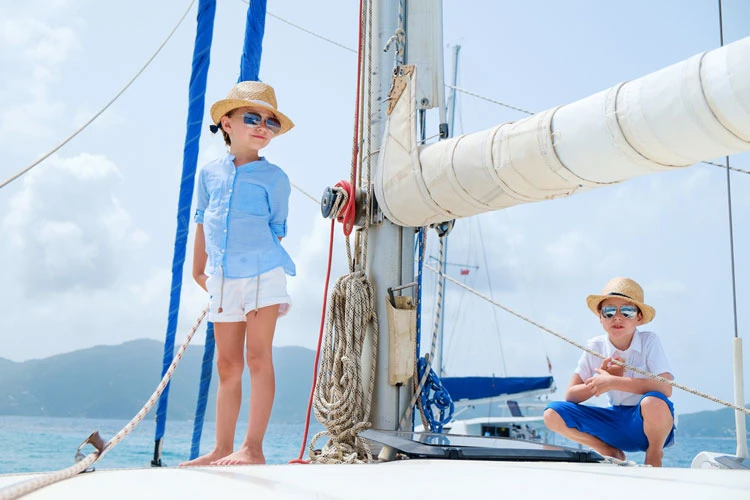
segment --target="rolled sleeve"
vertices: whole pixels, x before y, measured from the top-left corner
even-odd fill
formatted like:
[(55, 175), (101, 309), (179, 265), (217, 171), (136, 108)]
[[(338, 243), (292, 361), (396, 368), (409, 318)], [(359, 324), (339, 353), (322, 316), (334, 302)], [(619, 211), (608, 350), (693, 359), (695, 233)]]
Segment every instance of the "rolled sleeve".
[(282, 173), (269, 191), (269, 203), (271, 212), (271, 216), (269, 222), (269, 226), (274, 235), (282, 238), (286, 236), (287, 232), (287, 223), (289, 199), (291, 188), (288, 177)]
[(205, 170), (201, 169), (198, 175), (197, 197), (196, 202), (196, 209), (193, 221), (199, 224), (204, 224), (204, 214), (209, 202), (209, 194), (205, 179)]
[(284, 223), (280, 224), (270, 224), (270, 228), (274, 235), (277, 237), (281, 238), (286, 237), (287, 231), (287, 226), (285, 221)]
[(194, 217), (194, 222), (198, 224), (203, 224), (204, 222), (204, 212), (205, 211), (196, 209)]

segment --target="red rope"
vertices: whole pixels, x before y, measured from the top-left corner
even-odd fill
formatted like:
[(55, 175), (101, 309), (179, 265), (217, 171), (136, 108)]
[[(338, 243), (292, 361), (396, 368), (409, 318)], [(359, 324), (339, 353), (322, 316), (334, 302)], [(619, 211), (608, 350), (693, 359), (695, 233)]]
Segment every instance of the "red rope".
[[(351, 182), (343, 181), (338, 182), (336, 186), (344, 189), (348, 195), (347, 204), (336, 219), (343, 224), (344, 235), (349, 236), (354, 226), (356, 205), (356, 199), (355, 195), (356, 189), (357, 160), (359, 152), (359, 127), (361, 80), (364, 41), (363, 36), (363, 1), (360, 0), (359, 13), (360, 24), (359, 29), (358, 61), (357, 66), (357, 83), (355, 105), (355, 116), (352, 157)], [(305, 427), (303, 439), (299, 455), (297, 459), (290, 460), (289, 463), (298, 463), (309, 464), (308, 460), (303, 460), (304, 452), (308, 437), (310, 418), (314, 395), (325, 322), (327, 302), (332, 260), (334, 233), (334, 222), (332, 219), (330, 232), (328, 262), (324, 290), (324, 296), (316, 355), (313, 374), (313, 381), (309, 398), (305, 421)]]
[(303, 459), (305, 447), (307, 442), (308, 434), (309, 430), (310, 418), (318, 370), (321, 347), (324, 329), (329, 285), (331, 271), (334, 235), (334, 229), (335, 221), (331, 220), (328, 256), (328, 260), (324, 290), (324, 295), (319, 334), (316, 352), (311, 390), (309, 398), (305, 421), (305, 426), (304, 435), (298, 459), (290, 460), (289, 463), (309, 463), (309, 461)]
[(343, 224), (343, 231), (345, 236), (349, 236), (353, 229), (355, 221), (356, 211), (356, 198), (354, 186), (348, 182), (343, 180), (338, 182), (335, 186), (344, 189), (348, 195), (346, 204), (336, 218), (337, 221)]
[(363, 48), (364, 44), (363, 29), (363, 1), (360, 0), (359, 15), (360, 24), (359, 29), (358, 48), (357, 79), (355, 105), (355, 113), (351, 171), (351, 183), (356, 189), (357, 160), (359, 149), (359, 128), (360, 106), (361, 78), (363, 62)]

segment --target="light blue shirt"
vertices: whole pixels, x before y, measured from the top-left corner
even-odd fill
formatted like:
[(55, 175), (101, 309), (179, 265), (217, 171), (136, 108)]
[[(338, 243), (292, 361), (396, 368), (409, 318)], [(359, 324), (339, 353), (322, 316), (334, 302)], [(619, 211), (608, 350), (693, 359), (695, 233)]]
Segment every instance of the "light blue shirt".
[(197, 189), (197, 204), (194, 221), (203, 225), (206, 243), (207, 261), (206, 273), (210, 275), (218, 274), (222, 268), (226, 278), (242, 278), (253, 277), (281, 266), (288, 275), (294, 276), (297, 272), (291, 258), (281, 245), (278, 238), (286, 236), (287, 230), (288, 203), (291, 190), (289, 179), (282, 169), (262, 158), (257, 161), (234, 167), (234, 155), (229, 154), (223, 158), (210, 162), (200, 170)]

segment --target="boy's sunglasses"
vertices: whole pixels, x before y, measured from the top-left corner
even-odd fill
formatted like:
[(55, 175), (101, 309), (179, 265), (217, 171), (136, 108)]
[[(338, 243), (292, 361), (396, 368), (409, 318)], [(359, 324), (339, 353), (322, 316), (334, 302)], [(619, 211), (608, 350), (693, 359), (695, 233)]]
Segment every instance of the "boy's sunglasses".
[(602, 316), (607, 319), (612, 319), (617, 313), (618, 309), (624, 318), (629, 319), (633, 319), (637, 317), (638, 311), (637, 306), (633, 305), (623, 305), (618, 307), (611, 305), (602, 306), (600, 311)]
[(246, 126), (254, 128), (260, 126), (265, 120), (265, 125), (269, 132), (274, 135), (279, 133), (281, 129), (281, 123), (276, 117), (268, 117), (264, 120), (260, 114), (255, 112), (247, 112), (243, 114), (243, 121)]

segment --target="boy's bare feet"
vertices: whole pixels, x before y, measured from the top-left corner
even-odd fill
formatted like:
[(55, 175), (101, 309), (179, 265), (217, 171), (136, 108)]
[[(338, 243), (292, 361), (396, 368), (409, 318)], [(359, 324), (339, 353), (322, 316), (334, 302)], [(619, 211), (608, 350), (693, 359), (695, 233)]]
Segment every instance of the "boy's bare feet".
[(258, 450), (252, 450), (246, 447), (242, 447), (237, 451), (220, 459), (215, 460), (211, 465), (236, 465), (259, 464), (266, 464), (262, 451)]
[(226, 456), (231, 453), (231, 449), (226, 452), (218, 450), (213, 450), (213, 451), (205, 455), (199, 457), (195, 459), (185, 462), (179, 464), (180, 467), (185, 466), (193, 466), (210, 465), (214, 462)]
[(601, 444), (604, 446), (598, 446), (594, 449), (602, 455), (605, 456), (614, 458), (621, 461), (625, 461), (626, 457), (625, 453), (621, 450), (603, 443)]
[(663, 449), (654, 449), (648, 448), (645, 455), (644, 464), (653, 466), (654, 467), (661, 467), (662, 465), (663, 453)]

